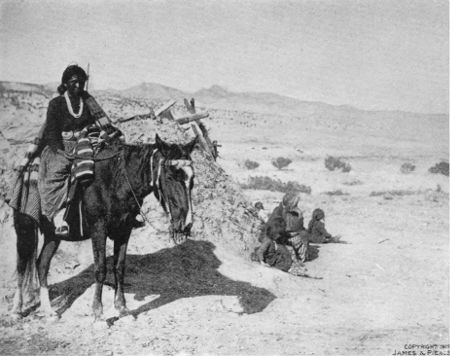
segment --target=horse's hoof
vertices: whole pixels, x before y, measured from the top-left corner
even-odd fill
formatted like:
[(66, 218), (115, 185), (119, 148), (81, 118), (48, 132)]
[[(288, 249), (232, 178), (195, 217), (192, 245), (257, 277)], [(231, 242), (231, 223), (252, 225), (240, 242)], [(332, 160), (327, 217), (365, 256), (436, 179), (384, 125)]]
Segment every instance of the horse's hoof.
[(38, 317), (46, 319), (50, 321), (55, 321), (59, 319), (60, 317), (60, 315), (56, 312), (53, 310), (45, 310), (39, 309), (35, 315)]
[(10, 316), (11, 320), (11, 321), (15, 322), (20, 321), (24, 317), (22, 312), (17, 311), (13, 311)]
[(58, 313), (53, 313), (49, 315), (46, 318), (48, 322), (53, 322), (51, 323), (59, 321), (61, 317)]
[(126, 316), (130, 314), (130, 310), (126, 307), (122, 307), (124, 308), (119, 309), (119, 316), (122, 317)]
[(92, 324), (93, 328), (93, 329), (98, 330), (103, 330), (109, 328), (108, 322), (103, 318), (101, 317), (95, 317)]
[(94, 323), (98, 321), (99, 322), (104, 322), (105, 320), (103, 313), (103, 309), (101, 308), (98, 309), (93, 311), (94, 321)]

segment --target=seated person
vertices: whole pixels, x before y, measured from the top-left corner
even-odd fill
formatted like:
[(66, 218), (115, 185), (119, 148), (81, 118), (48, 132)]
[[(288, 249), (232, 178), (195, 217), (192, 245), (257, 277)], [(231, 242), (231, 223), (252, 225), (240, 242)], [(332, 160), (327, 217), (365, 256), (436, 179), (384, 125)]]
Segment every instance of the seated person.
[(289, 250), (283, 245), (276, 242), (279, 240), (286, 228), (284, 220), (280, 218), (277, 218), (272, 220), (270, 225), (266, 227), (264, 236), (262, 240), (262, 244), (252, 253), (251, 259), (260, 263), (265, 266), (276, 268), (286, 272), (289, 270), (293, 262)]
[(265, 223), (267, 221), (268, 217), (263, 205), (262, 202), (258, 201), (254, 204), (254, 208), (256, 209), (258, 217)]
[(296, 259), (301, 262), (305, 262), (308, 258), (308, 238), (307, 233), (304, 227), (304, 223), (302, 211), (297, 207), (300, 200), (299, 194), (295, 192), (287, 192), (284, 196), (280, 205), (276, 207), (270, 216), (266, 225), (267, 226), (271, 226), (273, 220), (280, 218), (284, 221), (286, 228), (279, 240), (279, 244), (290, 246), (294, 249)]
[(340, 239), (340, 236), (333, 236), (326, 230), (324, 221), (325, 217), (324, 211), (318, 208), (313, 211), (312, 217), (308, 225), (309, 241), (313, 243), (329, 243), (333, 242), (338, 243)]

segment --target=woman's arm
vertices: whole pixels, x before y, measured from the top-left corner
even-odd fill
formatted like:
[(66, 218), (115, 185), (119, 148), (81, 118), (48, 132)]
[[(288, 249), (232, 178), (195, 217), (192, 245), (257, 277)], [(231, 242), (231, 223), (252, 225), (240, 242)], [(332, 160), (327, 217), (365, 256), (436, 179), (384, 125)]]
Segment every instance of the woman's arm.
[(258, 258), (260, 263), (264, 263), (264, 255), (269, 248), (272, 242), (271, 238), (265, 237), (262, 242), (261, 246), (258, 248), (257, 253)]

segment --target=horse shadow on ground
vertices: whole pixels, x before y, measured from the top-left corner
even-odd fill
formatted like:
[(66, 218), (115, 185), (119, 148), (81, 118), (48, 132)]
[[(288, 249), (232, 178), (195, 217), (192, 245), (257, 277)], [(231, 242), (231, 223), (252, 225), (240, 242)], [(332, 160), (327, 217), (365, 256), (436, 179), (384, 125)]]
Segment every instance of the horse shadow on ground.
[[(129, 312), (135, 317), (139, 314), (183, 298), (211, 295), (237, 296), (244, 313), (250, 314), (262, 311), (277, 297), (264, 288), (254, 287), (250, 283), (233, 280), (221, 274), (218, 269), (222, 262), (214, 255), (214, 244), (208, 241), (199, 241), (189, 240), (184, 243), (171, 248), (164, 249), (152, 254), (142, 255), (127, 255), (125, 278), (125, 292), (133, 294), (135, 299), (141, 301), (152, 295), (159, 295), (159, 297)], [(50, 286), (50, 295), (52, 300), (57, 298), (64, 301), (63, 305), (59, 305), (58, 313), (61, 314), (69, 308), (94, 282), (94, 269), (92, 265), (76, 276)], [(107, 258), (107, 278), (105, 284), (113, 286), (113, 256)]]

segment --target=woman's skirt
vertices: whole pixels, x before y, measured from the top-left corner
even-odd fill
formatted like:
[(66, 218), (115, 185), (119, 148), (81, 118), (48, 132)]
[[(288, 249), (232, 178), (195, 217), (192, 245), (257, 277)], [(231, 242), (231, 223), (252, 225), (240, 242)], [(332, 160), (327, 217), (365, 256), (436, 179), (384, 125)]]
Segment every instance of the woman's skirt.
[(41, 155), (41, 162), (39, 170), (39, 178), (38, 187), (41, 200), (41, 213), (50, 219), (53, 219), (57, 212), (63, 208), (67, 197), (70, 175), (71, 162), (66, 157), (63, 150), (54, 151), (48, 146), (46, 146)]

